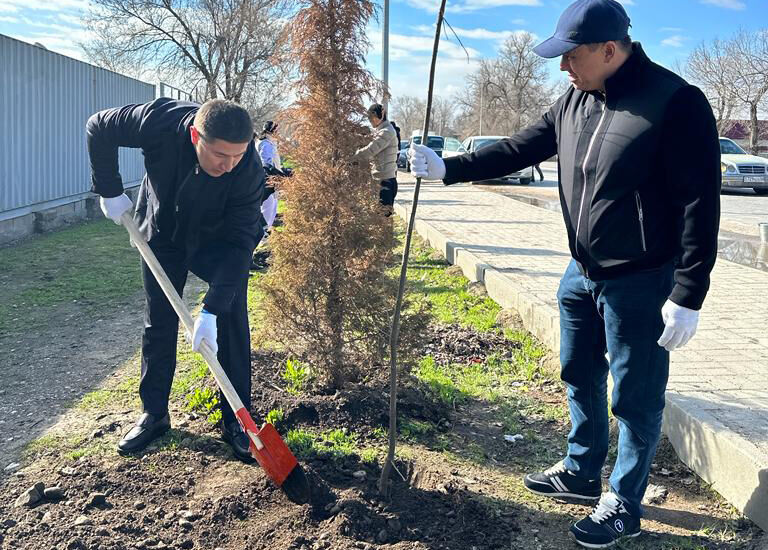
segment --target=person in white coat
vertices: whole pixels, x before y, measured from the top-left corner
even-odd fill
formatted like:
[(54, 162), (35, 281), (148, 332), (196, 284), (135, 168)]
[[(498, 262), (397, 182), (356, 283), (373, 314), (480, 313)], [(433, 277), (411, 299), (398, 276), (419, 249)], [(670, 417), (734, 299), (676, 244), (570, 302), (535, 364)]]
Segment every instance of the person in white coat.
[[(278, 152), (277, 144), (275, 140), (278, 124), (272, 121), (267, 121), (264, 125), (261, 133), (256, 143), (257, 149), (266, 172), (269, 175), (283, 171), (280, 156)], [(265, 199), (262, 205), (262, 214), (265, 220), (267, 228), (271, 227), (277, 215), (278, 199), (276, 190)]]
[[(256, 147), (260, 157), (267, 176), (276, 176), (283, 177), (291, 175), (289, 170), (283, 169), (276, 141), (276, 133), (279, 125), (272, 121), (266, 121), (256, 142)], [(278, 194), (273, 186), (267, 185), (268, 195), (263, 201), (261, 211), (264, 222), (264, 236), (261, 241), (262, 245), (268, 236), (268, 231), (274, 223), (277, 216), (278, 204)], [(266, 260), (269, 255), (267, 251), (258, 249), (254, 252), (251, 270), (261, 270), (266, 268)]]

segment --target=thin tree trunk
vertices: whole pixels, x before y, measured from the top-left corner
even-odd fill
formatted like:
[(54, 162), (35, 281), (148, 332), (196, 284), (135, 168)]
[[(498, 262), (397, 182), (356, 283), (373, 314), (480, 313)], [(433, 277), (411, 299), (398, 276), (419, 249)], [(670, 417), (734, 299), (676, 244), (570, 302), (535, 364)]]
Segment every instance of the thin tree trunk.
[(755, 102), (750, 104), (750, 153), (754, 155), (759, 155), (759, 133), (758, 110), (757, 102)]
[[(390, 337), (390, 401), (389, 444), (386, 458), (378, 484), (378, 489), (381, 494), (389, 495), (389, 477), (393, 468), (397, 437), (397, 352), (399, 336), (401, 310), (405, 286), (410, 248), (421, 182), (421, 178), (417, 178), (415, 186), (409, 221), (406, 234), (406, 240), (402, 259), (398, 290), (395, 308), (392, 321)], [(435, 70), (440, 36), (446, 4), (446, 0), (441, 0), (441, 4), (437, 19), (435, 36), (432, 55), (424, 125), (422, 137), (422, 143), (426, 145), (428, 133), (432, 106)]]

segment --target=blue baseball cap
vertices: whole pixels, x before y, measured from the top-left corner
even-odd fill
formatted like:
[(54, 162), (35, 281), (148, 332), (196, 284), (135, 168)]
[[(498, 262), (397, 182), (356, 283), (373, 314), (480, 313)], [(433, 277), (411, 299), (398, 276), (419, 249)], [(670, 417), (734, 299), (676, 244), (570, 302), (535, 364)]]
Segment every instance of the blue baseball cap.
[(533, 50), (537, 55), (546, 58), (555, 58), (583, 44), (596, 43), (622, 39), (628, 36), (628, 30), (630, 26), (630, 20), (622, 5), (617, 0), (575, 0), (560, 16), (554, 35), (536, 46)]

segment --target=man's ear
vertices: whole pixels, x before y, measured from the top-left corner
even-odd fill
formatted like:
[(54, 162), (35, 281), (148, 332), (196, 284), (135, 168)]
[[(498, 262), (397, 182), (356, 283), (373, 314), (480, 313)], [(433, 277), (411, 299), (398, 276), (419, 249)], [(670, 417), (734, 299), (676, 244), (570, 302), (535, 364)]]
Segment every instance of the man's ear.
[(191, 126), (190, 129), (190, 133), (191, 141), (193, 145), (197, 145), (200, 139), (200, 135), (197, 129), (193, 126)]
[(616, 53), (617, 47), (616, 43), (613, 41), (607, 41), (604, 46), (604, 59), (605, 63), (609, 63), (612, 60)]

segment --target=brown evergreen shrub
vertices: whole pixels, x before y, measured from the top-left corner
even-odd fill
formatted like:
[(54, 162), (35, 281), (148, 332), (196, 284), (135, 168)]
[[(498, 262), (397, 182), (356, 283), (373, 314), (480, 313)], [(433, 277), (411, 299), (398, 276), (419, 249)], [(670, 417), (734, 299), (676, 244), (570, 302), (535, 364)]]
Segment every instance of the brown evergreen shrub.
[(350, 164), (354, 151), (367, 142), (369, 131), (363, 123), (364, 101), (378, 85), (363, 67), (367, 45), (365, 26), (375, 10), (370, 0), (307, 0), (294, 20), (292, 31), (292, 54), (299, 67), (298, 102), (288, 111), (293, 131), (289, 154), (298, 167), (294, 177), (281, 183), (280, 192), (286, 203), (283, 230), (271, 237), (272, 265), (264, 280), (264, 326), (270, 339), (282, 344), (291, 353), (315, 366), (333, 387), (341, 387), (345, 382), (359, 379), (366, 368), (380, 361), (387, 342), (394, 289), (385, 272), (394, 243), (392, 219), (383, 217), (378, 202), (378, 185), (371, 181), (369, 166)]

